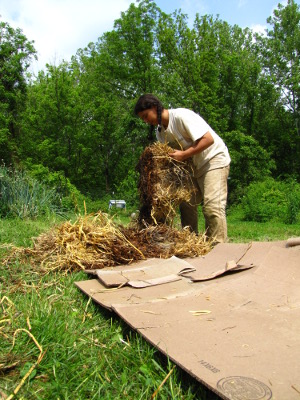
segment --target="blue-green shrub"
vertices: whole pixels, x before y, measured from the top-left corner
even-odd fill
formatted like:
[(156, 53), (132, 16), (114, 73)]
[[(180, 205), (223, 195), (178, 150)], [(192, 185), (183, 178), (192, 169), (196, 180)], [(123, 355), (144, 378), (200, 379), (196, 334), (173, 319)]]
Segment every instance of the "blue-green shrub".
[(48, 188), (37, 180), (33, 178), (26, 172), (9, 168), (5, 166), (0, 166), (0, 213), (1, 217), (5, 217), (10, 216), (22, 218), (34, 218), (40, 215), (48, 215), (52, 213), (58, 214), (62, 212), (61, 200), (55, 189)]

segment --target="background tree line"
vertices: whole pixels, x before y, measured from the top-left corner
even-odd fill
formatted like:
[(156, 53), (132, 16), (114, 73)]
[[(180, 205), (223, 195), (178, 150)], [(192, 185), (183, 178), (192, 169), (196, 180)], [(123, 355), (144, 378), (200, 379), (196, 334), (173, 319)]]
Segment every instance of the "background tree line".
[(36, 57), (34, 43), (25, 37), (20, 29), (14, 29), (5, 22), (0, 23), (0, 157), (5, 165), (17, 166), (46, 183), (60, 189), (62, 193), (70, 188), (70, 183), (82, 193), (94, 199), (102, 198), (107, 195), (125, 198), (129, 204), (137, 204), (137, 173), (135, 168), (142, 151), (152, 140), (147, 127), (133, 115), (134, 104), (141, 94), (150, 92), (159, 96), (167, 108), (187, 107), (202, 115), (226, 142), (232, 156), (229, 205), (241, 203), (251, 184), (268, 178), (286, 182), (294, 189), (300, 182), (300, 161), (299, 90), (300, 72), (299, 54), (300, 46), (300, 10), (294, 0), (289, 0), (286, 6), (278, 5), (272, 16), (268, 17), (268, 28), (264, 36), (208, 15), (197, 15), (191, 27), (186, 16), (179, 11), (167, 15), (152, 0), (140, 0), (137, 5), (132, 4), (114, 24), (113, 30), (105, 33), (94, 43), (89, 43), (86, 48), (78, 50), (70, 62), (62, 62), (59, 66), (49, 65), (34, 78), (27, 73), (32, 58)]

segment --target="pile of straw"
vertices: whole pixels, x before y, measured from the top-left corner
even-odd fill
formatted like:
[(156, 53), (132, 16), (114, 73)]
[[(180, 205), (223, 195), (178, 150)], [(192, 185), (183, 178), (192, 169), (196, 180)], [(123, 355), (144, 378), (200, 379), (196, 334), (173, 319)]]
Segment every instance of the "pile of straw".
[(194, 190), (191, 178), (191, 165), (186, 162), (178, 162), (168, 155), (173, 151), (167, 144), (163, 144), (156, 142), (145, 149), (141, 156), (137, 167), (140, 177), (138, 188), (140, 196), (140, 207), (139, 220), (140, 224), (157, 224), (161, 223), (171, 225), (176, 214), (176, 210), (179, 204), (184, 201), (189, 202)]
[(20, 248), (14, 250), (5, 262), (9, 264), (14, 257), (26, 259), (30, 258), (30, 263), (42, 272), (57, 271), (64, 271), (68, 272), (82, 270), (100, 269), (106, 267), (127, 264), (146, 258), (168, 258), (174, 255), (181, 258), (202, 256), (211, 250), (211, 243), (207, 241), (205, 235), (201, 236), (191, 233), (189, 229), (178, 230), (171, 226), (178, 206), (183, 201), (189, 202), (194, 189), (191, 179), (191, 165), (178, 162), (168, 155), (173, 150), (165, 144), (155, 143), (144, 150), (137, 167), (140, 174), (139, 189), (141, 205), (137, 224), (129, 227), (116, 226), (106, 215), (100, 212), (96, 214), (79, 217), (75, 223), (67, 222), (47, 233), (41, 235), (35, 239), (33, 248), (24, 249)]
[(210, 243), (206, 241), (205, 236), (198, 236), (187, 230), (180, 230), (164, 225), (149, 226), (141, 230), (134, 226), (129, 227), (115, 226), (112, 221), (107, 215), (100, 212), (80, 217), (74, 223), (66, 222), (48, 232), (41, 235), (35, 239), (32, 248), (15, 248), (4, 263), (8, 265), (17, 258), (21, 261), (30, 262), (33, 267), (43, 273), (54, 271), (69, 272), (83, 270), (100, 269), (106, 267), (132, 263), (136, 261), (153, 257), (168, 258), (173, 255), (183, 258), (204, 255), (211, 249)]

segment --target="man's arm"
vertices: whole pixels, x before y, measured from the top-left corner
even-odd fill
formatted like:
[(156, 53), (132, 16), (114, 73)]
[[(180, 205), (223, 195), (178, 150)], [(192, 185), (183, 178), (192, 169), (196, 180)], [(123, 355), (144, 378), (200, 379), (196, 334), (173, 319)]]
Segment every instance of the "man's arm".
[(214, 140), (210, 132), (208, 131), (198, 140), (190, 147), (185, 150), (175, 150), (171, 153), (168, 154), (173, 158), (178, 161), (183, 161), (201, 152), (211, 146), (214, 142)]

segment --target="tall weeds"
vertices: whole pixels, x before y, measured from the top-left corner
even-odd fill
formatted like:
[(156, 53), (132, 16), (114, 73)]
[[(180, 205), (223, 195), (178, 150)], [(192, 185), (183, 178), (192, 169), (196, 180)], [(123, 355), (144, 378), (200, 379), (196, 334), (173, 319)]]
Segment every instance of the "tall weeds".
[(47, 188), (44, 184), (33, 178), (26, 172), (18, 170), (2, 165), (0, 168), (0, 217), (18, 217), (22, 219), (27, 218), (35, 218), (41, 215), (59, 214), (62, 213), (61, 199), (55, 190), (55, 188)]

